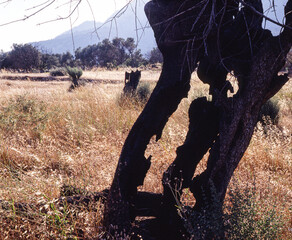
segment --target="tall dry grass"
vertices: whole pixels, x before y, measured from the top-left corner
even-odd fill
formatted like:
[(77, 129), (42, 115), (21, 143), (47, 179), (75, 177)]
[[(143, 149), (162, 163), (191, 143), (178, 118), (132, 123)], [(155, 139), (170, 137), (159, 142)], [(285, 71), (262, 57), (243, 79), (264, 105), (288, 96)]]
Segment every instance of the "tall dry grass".
[[(101, 233), (102, 203), (93, 203), (89, 206), (60, 206), (53, 200), (60, 197), (62, 186), (67, 185), (73, 186), (84, 191), (97, 192), (109, 187), (111, 183), (118, 159), (125, 139), (131, 127), (142, 109), (142, 106), (131, 101), (121, 105), (118, 100), (122, 91), (124, 71), (96, 71), (83, 73), (85, 78), (101, 79), (112, 83), (90, 84), (68, 93), (69, 82), (52, 82), (10, 81), (0, 78), (0, 200), (4, 201), (0, 210), (0, 239), (98, 239)], [(277, 127), (270, 125), (266, 134), (259, 124), (248, 149), (235, 173), (231, 186), (235, 184), (243, 186), (256, 184), (257, 198), (265, 200), (267, 208), (273, 204), (277, 204), (277, 213), (282, 214), (285, 224), (282, 234), (283, 239), (290, 239), (292, 223), (291, 216), (292, 197), (291, 186), (291, 115), (291, 80), (277, 96), (280, 100), (281, 108), (279, 123)], [(183, 143), (188, 128), (188, 107), (193, 98), (208, 94), (208, 87), (202, 84), (193, 75), (192, 86), (188, 99), (184, 99), (167, 124), (160, 141), (151, 140), (145, 155), (152, 155), (152, 164), (141, 190), (156, 192), (162, 192), (161, 176), (174, 159), (176, 148)], [(143, 71), (142, 80), (147, 81), (153, 86), (159, 75), (158, 71)], [(185, 203), (193, 204), (194, 200), (186, 190), (184, 199)], [(27, 211), (19, 211), (15, 203), (27, 203)], [(198, 172), (204, 171), (207, 155), (198, 168)]]

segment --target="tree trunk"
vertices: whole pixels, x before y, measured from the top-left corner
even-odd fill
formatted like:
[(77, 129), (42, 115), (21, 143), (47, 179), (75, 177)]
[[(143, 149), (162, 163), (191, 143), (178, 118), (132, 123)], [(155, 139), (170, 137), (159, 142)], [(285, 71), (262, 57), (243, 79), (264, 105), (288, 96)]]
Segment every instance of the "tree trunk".
[(180, 48), (175, 51), (172, 51), (173, 55), (169, 55), (165, 58), (162, 72), (159, 80), (148, 102), (132, 128), (125, 142), (110, 191), (105, 211), (105, 226), (117, 225), (123, 228), (129, 229), (131, 220), (135, 217), (131, 206), (135, 199), (137, 191), (137, 186), (142, 185), (147, 172), (150, 166), (151, 156), (148, 160), (144, 157), (144, 153), (152, 136), (156, 135), (156, 140), (160, 139), (164, 127), (169, 118), (176, 109), (182, 98), (187, 96), (190, 86), (189, 84), (191, 73), (188, 67), (184, 66), (177, 56), (186, 53)]
[(130, 96), (134, 94), (135, 93), (141, 77), (141, 71), (137, 70), (135, 72), (131, 71), (130, 73), (126, 72), (125, 73), (125, 85), (123, 91), (124, 95), (130, 95)]
[[(288, 15), (292, 8), (292, 1), (289, 0), (285, 9), (287, 26), (279, 37), (271, 37), (270, 33), (261, 28), (261, 24), (257, 20), (255, 25), (254, 21), (261, 18), (252, 9), (253, 18), (245, 24), (251, 29), (248, 36), (233, 38), (233, 44), (228, 52), (220, 51), (229, 47), (229, 43), (225, 43), (226, 36), (230, 36), (229, 30), (241, 28), (242, 12), (252, 11), (248, 7), (238, 8), (233, 15), (224, 15), (225, 10), (229, 7), (234, 8), (234, 1), (228, 2), (227, 7), (216, 1), (208, 1), (204, 4), (200, 1), (174, 1), (153, 0), (146, 4), (145, 11), (155, 35), (158, 46), (164, 56), (164, 62), (160, 78), (148, 102), (132, 128), (123, 147), (105, 208), (104, 225), (109, 231), (130, 231), (132, 222), (138, 213), (137, 209), (143, 205), (143, 195), (151, 204), (146, 205), (157, 207), (161, 201), (160, 213), (155, 215), (162, 221), (173, 228), (181, 223), (177, 213), (176, 205), (180, 198), (173, 194), (173, 190), (180, 192), (184, 188), (189, 186), (196, 200), (195, 211), (200, 212), (207, 206), (214, 204), (214, 197), (218, 203), (216, 207), (221, 209), (228, 185), (234, 171), (248, 146), (258, 119), (258, 115), (262, 105), (280, 89), (288, 80), (288, 76), (277, 76), (285, 62), (286, 55), (291, 47), (292, 40), (291, 31), (292, 14)], [(210, 85), (210, 94), (212, 94), (212, 102), (208, 102), (205, 97), (194, 100), (190, 107), (189, 114), (190, 119), (189, 130), (184, 144), (177, 149), (177, 157), (165, 173), (163, 177), (164, 192), (162, 197), (158, 195), (137, 194), (137, 186), (142, 185), (150, 165), (151, 155), (147, 160), (143, 155), (152, 136), (156, 135), (156, 140), (160, 139), (164, 127), (170, 116), (176, 109), (182, 98), (187, 96), (191, 74), (197, 65), (200, 60), (199, 76), (202, 80)], [(232, 97), (227, 97), (227, 89), (232, 90), (232, 86), (226, 79), (227, 72), (232, 70), (237, 74), (239, 85), (239, 91)], [(206, 170), (201, 174), (193, 179), (193, 175), (197, 165), (208, 150), (210, 151)], [(246, 1), (258, 11), (263, 11), (256, 1)], [(238, 57), (236, 52), (240, 45), (249, 46)], [(219, 48), (210, 54), (207, 52), (215, 46)], [(220, 58), (224, 55), (230, 59), (225, 62)], [(218, 37), (219, 31), (224, 32), (222, 37)], [(238, 31), (247, 34), (243, 28)], [(213, 21), (219, 21), (216, 26)], [(215, 20), (212, 15), (217, 16)]]

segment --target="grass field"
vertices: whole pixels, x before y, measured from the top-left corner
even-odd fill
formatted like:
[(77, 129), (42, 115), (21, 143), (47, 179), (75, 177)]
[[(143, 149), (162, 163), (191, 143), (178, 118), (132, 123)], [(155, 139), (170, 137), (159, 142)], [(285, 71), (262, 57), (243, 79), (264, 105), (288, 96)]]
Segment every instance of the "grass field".
[[(84, 73), (83, 78), (103, 81), (103, 83), (88, 84), (72, 92), (68, 92), (70, 83), (66, 81), (51, 81), (41, 82), (28, 80), (35, 75), (27, 75), (27, 81), (9, 80), (4, 77), (18, 74), (0, 73), (0, 201), (0, 239), (98, 239), (101, 233), (101, 224), (103, 207), (101, 203), (94, 203), (89, 206), (77, 207), (68, 205), (60, 207), (54, 204), (54, 199), (59, 198), (64, 186), (73, 186), (81, 192), (98, 192), (110, 186), (121, 149), (129, 131), (143, 107), (141, 104), (131, 101), (119, 105), (119, 98), (123, 88), (124, 70), (109, 71), (99, 70)], [(281, 217), (281, 228), (278, 235), (279, 239), (292, 239), (292, 148), (291, 144), (292, 114), (292, 84), (291, 79), (274, 98), (280, 106), (279, 122), (277, 126), (269, 124), (265, 126), (259, 125), (246, 152), (237, 169), (230, 185), (230, 192), (241, 189), (244, 196), (244, 190), (252, 188), (254, 200), (258, 205), (256, 219), (268, 211), (274, 211), (276, 216)], [(182, 144), (186, 135), (188, 124), (188, 106), (195, 97), (208, 95), (208, 86), (203, 84), (193, 74), (192, 87), (188, 99), (184, 99), (165, 127), (162, 138), (157, 142), (151, 140), (145, 155), (152, 155), (152, 164), (141, 190), (156, 192), (162, 192), (161, 178), (163, 173), (174, 159), (176, 148)], [(148, 70), (142, 72), (141, 82), (148, 82), (152, 89), (161, 72)], [(24, 211), (18, 211), (14, 203), (25, 203), (29, 207)], [(194, 204), (192, 197), (185, 193), (185, 204)], [(207, 155), (198, 168), (196, 174), (204, 170)], [(230, 201), (227, 196), (226, 205)]]

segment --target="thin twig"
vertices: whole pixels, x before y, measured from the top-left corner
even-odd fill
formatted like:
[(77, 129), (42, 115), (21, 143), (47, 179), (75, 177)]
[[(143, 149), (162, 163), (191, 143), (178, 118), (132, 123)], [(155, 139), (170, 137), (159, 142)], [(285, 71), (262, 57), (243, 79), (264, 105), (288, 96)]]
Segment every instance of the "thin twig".
[(7, 0), (2, 2), (1, 1), (0, 5), (5, 4), (7, 4), (13, 0)]
[(75, 7), (74, 8), (69, 14), (69, 15), (65, 17), (61, 17), (51, 20), (46, 21), (38, 24), (39, 25), (41, 25), (57, 21), (64, 20), (70, 18), (73, 14), (78, 8), (80, 4), (82, 1), (83, 0), (79, 0)]
[(256, 14), (262, 17), (268, 21), (269, 21), (277, 25), (282, 27), (283, 28), (287, 28), (291, 30), (292, 30), (292, 27), (289, 26), (285, 24), (282, 24), (268, 17), (254, 8), (254, 7), (249, 4), (244, 2), (245, 1), (239, 0), (240, 3), (247, 7), (251, 10)]
[(23, 18), (12, 21), (2, 24), (0, 24), (0, 27), (8, 25), (14, 23), (24, 21), (39, 13), (51, 5), (56, 1), (54, 0), (50, 0), (52, 1), (45, 6), (31, 14), (27, 16), (26, 16)]
[(86, 0), (92, 15), (94, 22), (94, 32), (99, 40), (100, 40), (100, 38), (97, 32), (97, 28), (96, 23), (95, 15), (92, 8), (91, 4), (90, 4), (89, 0)]

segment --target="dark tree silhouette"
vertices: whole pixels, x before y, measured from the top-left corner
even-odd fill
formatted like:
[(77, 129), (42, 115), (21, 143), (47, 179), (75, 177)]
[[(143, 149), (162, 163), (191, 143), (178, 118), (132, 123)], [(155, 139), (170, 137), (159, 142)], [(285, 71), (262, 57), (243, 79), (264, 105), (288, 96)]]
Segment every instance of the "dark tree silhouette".
[[(190, 188), (196, 200), (194, 211), (199, 213), (214, 203), (216, 197), (217, 208), (221, 208), (229, 182), (251, 139), (261, 106), (280, 89), (288, 80), (287, 75), (277, 75), (285, 63), (286, 56), (292, 44), (292, 1), (288, 0), (285, 9), (285, 24), (279, 36), (273, 37), (270, 31), (262, 29), (263, 13), (262, 0), (227, 0), (223, 1), (183, 0), (152, 0), (146, 4), (145, 11), (155, 35), (158, 47), (163, 55), (164, 62), (160, 78), (148, 102), (132, 128), (124, 144), (111, 188), (109, 193), (104, 216), (104, 224), (109, 231), (130, 231), (132, 227), (131, 223), (137, 215), (149, 214), (157, 217), (162, 227), (167, 229), (172, 237), (177, 238), (173, 232), (179, 232), (182, 224), (176, 210), (177, 201), (172, 194), (173, 190), (181, 192), (183, 188)], [(137, 189), (143, 182), (151, 163), (151, 156), (146, 160), (144, 153), (152, 136), (156, 135), (156, 140), (160, 139), (164, 127), (169, 117), (176, 109), (182, 98), (186, 97), (190, 87), (190, 79), (192, 72), (198, 67), (199, 78), (210, 85), (211, 102), (204, 98), (195, 99), (190, 107), (189, 113), (190, 119), (189, 130), (184, 144), (177, 149), (177, 157), (163, 176), (164, 194), (139, 193)], [(210, 153), (206, 170), (201, 174), (193, 178), (195, 168), (209, 148)], [(239, 89), (232, 97), (228, 97), (227, 91), (233, 89), (227, 78), (228, 73), (234, 74), (239, 82)]]
[(159, 49), (156, 47), (157, 48), (153, 48), (147, 55), (148, 60), (150, 64), (161, 63), (163, 62), (163, 57)]
[(133, 71), (129, 72), (125, 72), (125, 85), (123, 91), (124, 94), (127, 95), (133, 95), (136, 91), (138, 85), (141, 77), (141, 71), (137, 70), (135, 72)]
[(7, 58), (4, 63), (2, 67), (14, 69), (19, 69), (27, 71), (31, 71), (33, 69), (37, 69), (39, 66), (41, 62), (41, 54), (38, 49), (33, 46), (30, 44), (14, 44), (13, 47), (12, 51), (8, 53)]
[(74, 56), (68, 51), (65, 53), (61, 54), (60, 63), (62, 66), (67, 67), (65, 66), (69, 66), (73, 67), (74, 63)]
[(39, 65), (40, 71), (44, 72), (49, 70), (60, 65), (59, 58), (53, 54), (46, 53), (42, 53), (41, 56), (40, 67)]

